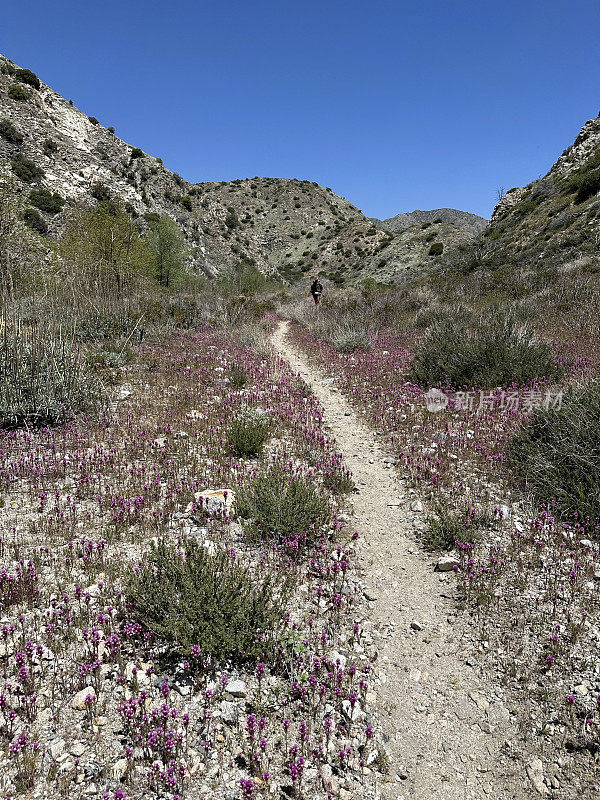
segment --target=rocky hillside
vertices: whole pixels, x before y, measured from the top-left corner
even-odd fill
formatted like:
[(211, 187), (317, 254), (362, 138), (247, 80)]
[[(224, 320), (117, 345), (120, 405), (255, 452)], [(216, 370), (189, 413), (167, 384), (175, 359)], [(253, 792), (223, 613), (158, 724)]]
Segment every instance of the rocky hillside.
[(487, 244), (487, 260), (498, 264), (507, 263), (526, 265), (540, 262), (560, 264), (582, 258), (593, 258), (600, 254), (600, 115), (585, 124), (572, 146), (566, 149), (546, 175), (524, 187), (510, 189), (495, 208), (490, 226), (485, 233)]
[(383, 220), (371, 219), (375, 225), (394, 234), (401, 232), (411, 227), (425, 223), (441, 222), (461, 228), (472, 234), (480, 233), (487, 227), (488, 220), (475, 214), (449, 208), (426, 211), (418, 210), (398, 214), (393, 217)]
[(29, 72), (0, 55), (0, 171), (13, 176), (15, 187), (26, 199), (32, 224), (51, 235), (59, 229), (72, 204), (92, 201), (108, 194), (120, 199), (142, 230), (146, 227), (145, 215), (152, 213), (169, 216), (179, 223), (192, 250), (191, 269), (211, 276), (250, 263), (266, 274), (276, 273), (289, 283), (318, 272), (340, 284), (371, 276), (381, 280), (393, 280), (398, 273), (430, 264), (444, 251), (472, 235), (463, 227), (426, 221), (396, 235), (369, 221), (360, 210), (331, 190), (305, 180), (250, 177), (230, 182), (192, 184), (166, 168), (161, 159), (121, 140), (112, 127), (105, 127), (94, 117), (85, 114)]

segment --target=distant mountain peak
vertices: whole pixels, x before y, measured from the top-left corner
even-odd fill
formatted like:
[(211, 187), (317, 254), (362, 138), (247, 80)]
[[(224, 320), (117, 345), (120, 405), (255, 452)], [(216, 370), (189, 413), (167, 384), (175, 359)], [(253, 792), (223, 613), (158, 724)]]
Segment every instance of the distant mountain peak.
[(374, 224), (391, 233), (397, 233), (419, 224), (439, 221), (466, 229), (474, 235), (484, 230), (488, 223), (487, 219), (472, 213), (450, 208), (442, 208), (431, 210), (415, 210), (411, 212), (403, 212), (385, 220), (371, 219)]

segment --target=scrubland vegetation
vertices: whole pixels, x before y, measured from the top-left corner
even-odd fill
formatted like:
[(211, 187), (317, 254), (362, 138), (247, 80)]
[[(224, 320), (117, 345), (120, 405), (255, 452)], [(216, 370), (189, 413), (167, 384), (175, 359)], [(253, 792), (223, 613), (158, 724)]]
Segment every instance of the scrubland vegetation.
[[(598, 486), (598, 292), (594, 255), (560, 268), (549, 265), (516, 269), (464, 268), (464, 251), (457, 262), (392, 288), (368, 283), (349, 292), (328, 291), (318, 314), (301, 304), (291, 303), (282, 311), (295, 319), (292, 340), (331, 376), (372, 427), (384, 434), (401, 471), (426, 502), (427, 520), (417, 534), (426, 549), (451, 550), (457, 555), (455, 571), (465, 608), (474, 614), (480, 626), (481, 650), (489, 667), (522, 701), (524, 726), (555, 751), (594, 752), (598, 744), (600, 683), (595, 654), (600, 635), (600, 610), (597, 587), (600, 566)], [(352, 330), (357, 347), (345, 347), (344, 333)], [(442, 398), (441, 405), (429, 404), (429, 397)]]
[[(189, 247), (175, 219), (153, 213), (138, 216), (99, 181), (79, 205), (40, 187), (44, 169), (17, 151), (24, 136), (8, 119), (1, 119), (0, 136), (16, 149), (0, 188), (0, 276), (3, 284), (0, 353), (0, 502), (2, 510), (0, 597), (2, 603), (0, 720), (2, 793), (62, 796), (89, 784), (110, 800), (152, 796), (329, 797), (343, 790), (366, 798), (387, 762), (369, 699), (376, 654), (365, 644), (363, 598), (354, 568), (356, 541), (346, 512), (354, 481), (322, 424), (323, 410), (309, 388), (273, 351), (269, 340), (279, 315), (293, 319), (291, 338), (337, 385), (385, 441), (402, 474), (425, 505), (424, 524), (414, 533), (427, 552), (453, 551), (461, 607), (477, 622), (483, 661), (521, 704), (524, 730), (550, 749), (593, 755), (600, 744), (600, 674), (595, 655), (600, 638), (600, 578), (598, 242), (591, 233), (598, 215), (598, 161), (591, 158), (567, 177), (548, 176), (536, 182), (474, 242), (449, 249), (427, 232), (428, 269), (386, 286), (371, 278), (341, 290), (372, 238), (378, 255), (394, 238), (368, 226), (346, 246), (334, 240), (346, 223), (334, 204), (336, 223), (319, 229), (329, 280), (322, 305), (316, 310), (293, 282), (312, 271), (316, 231), (300, 228), (278, 279), (263, 276), (247, 253), (213, 280), (192, 271)], [(267, 211), (257, 206), (239, 212), (231, 205), (222, 220), (224, 238), (237, 235)], [(11, 72), (10, 99), (24, 104), (39, 87), (35, 74)], [(175, 196), (179, 211), (193, 213), (200, 196), (217, 186), (189, 187)], [(267, 178), (243, 187), (255, 200)], [(132, 147), (129, 160), (144, 163), (144, 151)], [(51, 155), (57, 146), (48, 138), (43, 151)]]
[[(373, 666), (361, 642), (361, 597), (353, 573), (354, 539), (343, 512), (344, 496), (354, 488), (340, 454), (321, 427), (323, 411), (305, 384), (271, 351), (274, 299), (282, 290), (247, 265), (212, 283), (188, 273), (182, 237), (172, 220), (149, 217), (147, 232), (139, 231), (119, 202), (99, 190), (93, 203), (72, 209), (58, 238), (49, 242), (25, 224), (23, 206), (6, 183), (0, 200), (0, 262), (4, 285), (0, 371), (0, 491), (2, 515), (0, 595), (2, 603), (0, 725), (3, 796), (65, 796), (91, 784), (105, 797), (278, 797), (282, 787), (294, 797), (325, 797), (333, 786), (359, 787), (384, 759), (379, 757), (367, 696)], [(46, 210), (60, 206), (60, 199), (37, 191), (30, 201)]]

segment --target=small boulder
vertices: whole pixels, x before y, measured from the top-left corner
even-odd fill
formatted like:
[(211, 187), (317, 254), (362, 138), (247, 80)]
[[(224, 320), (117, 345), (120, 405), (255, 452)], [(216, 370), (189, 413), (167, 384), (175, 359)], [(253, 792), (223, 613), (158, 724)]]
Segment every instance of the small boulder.
[(237, 679), (229, 682), (226, 688), (227, 692), (234, 697), (243, 698), (247, 697), (247, 688), (245, 682), (241, 680)]
[(238, 709), (236, 703), (227, 701), (222, 701), (220, 704), (220, 710), (221, 718), (226, 725), (236, 725), (238, 718)]
[(362, 719), (367, 715), (362, 711), (357, 702), (353, 708), (349, 700), (344, 700), (342, 703), (342, 710), (343, 714), (349, 721), (353, 722), (357, 722)]
[(459, 565), (459, 561), (457, 557), (451, 555), (447, 555), (439, 558), (437, 562), (435, 567), (436, 571), (444, 572), (452, 570)]
[(65, 751), (65, 746), (66, 744), (64, 740), (59, 738), (56, 738), (51, 741), (49, 749), (52, 759), (57, 760)]
[(76, 710), (85, 710), (86, 706), (86, 700), (89, 695), (95, 702), (96, 698), (96, 693), (93, 687), (88, 686), (78, 692), (73, 698), (71, 702), (71, 707)]
[(111, 772), (112, 772), (112, 776), (115, 780), (119, 781), (123, 780), (127, 772), (128, 762), (126, 758), (120, 758), (113, 766)]
[(542, 762), (539, 758), (532, 758), (526, 768), (527, 774), (538, 794), (544, 796), (548, 794), (548, 788), (544, 781), (544, 770)]
[[(194, 494), (195, 504), (210, 513), (226, 512), (230, 516), (235, 504), (235, 492), (230, 489), (215, 489), (213, 490), (207, 490)], [(193, 509), (193, 504), (189, 504), (186, 509), (186, 513), (192, 513)]]

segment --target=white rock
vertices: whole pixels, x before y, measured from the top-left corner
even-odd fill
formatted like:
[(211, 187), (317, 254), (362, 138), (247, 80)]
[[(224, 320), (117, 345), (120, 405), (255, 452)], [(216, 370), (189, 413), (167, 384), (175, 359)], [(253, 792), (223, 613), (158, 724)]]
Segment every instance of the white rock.
[(347, 657), (337, 651), (333, 651), (329, 654), (328, 658), (335, 663), (339, 660), (341, 669), (344, 670), (346, 666), (347, 662)]
[(247, 696), (247, 689), (246, 685), (244, 681), (238, 679), (231, 681), (227, 684), (226, 689), (228, 693), (235, 697), (243, 698)]
[(539, 794), (543, 796), (548, 794), (548, 788), (544, 782), (543, 777), (543, 764), (539, 758), (533, 758), (526, 767), (527, 774), (534, 786), (534, 787)]
[(229, 725), (235, 725), (238, 719), (238, 711), (237, 704), (233, 702), (223, 701), (220, 704), (221, 717), (224, 722)]
[(52, 741), (50, 745), (50, 752), (52, 759), (56, 760), (64, 753), (66, 744), (64, 740), (57, 738)]
[(119, 781), (124, 777), (127, 771), (128, 766), (128, 762), (126, 758), (121, 758), (114, 764), (111, 771), (113, 778)]
[(366, 716), (357, 703), (356, 703), (353, 709), (349, 700), (344, 700), (342, 703), (342, 711), (345, 717), (352, 722), (356, 722), (362, 719)]
[(73, 698), (71, 702), (71, 708), (78, 710), (84, 710), (86, 707), (86, 698), (89, 694), (95, 701), (96, 697), (96, 693), (93, 687), (88, 686), (78, 692)]
[(411, 511), (412, 511), (416, 513), (422, 513), (423, 511), (423, 505), (421, 501), (420, 500), (416, 500), (411, 503), (410, 507)]
[(436, 564), (436, 570), (442, 572), (450, 571), (454, 569), (454, 567), (459, 565), (459, 561), (457, 557), (449, 555), (447, 556), (443, 556), (439, 558)]
[[(216, 513), (224, 511), (229, 515), (232, 511), (235, 504), (235, 492), (230, 489), (214, 489), (196, 493), (194, 497), (196, 504), (211, 513)], [(186, 509), (186, 513), (192, 513), (193, 507), (190, 503)]]

